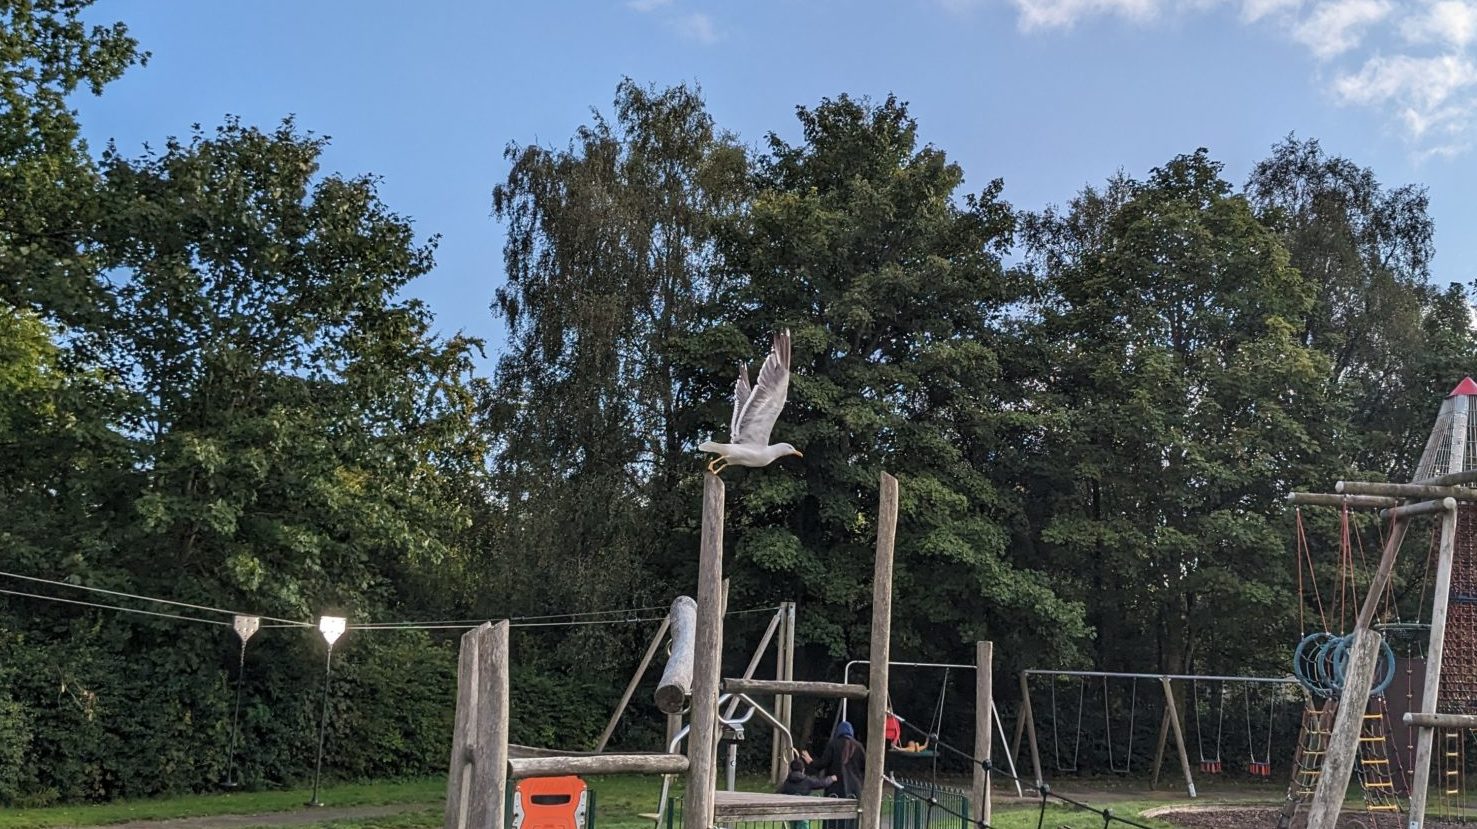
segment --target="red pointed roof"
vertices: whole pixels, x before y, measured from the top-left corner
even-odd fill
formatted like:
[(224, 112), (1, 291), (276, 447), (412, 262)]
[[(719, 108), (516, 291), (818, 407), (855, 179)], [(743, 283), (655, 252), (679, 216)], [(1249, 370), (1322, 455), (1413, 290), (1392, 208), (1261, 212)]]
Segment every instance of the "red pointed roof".
[(1477, 382), (1470, 376), (1466, 376), (1453, 390), (1448, 396), (1449, 398), (1461, 395), (1466, 396), (1477, 395)]

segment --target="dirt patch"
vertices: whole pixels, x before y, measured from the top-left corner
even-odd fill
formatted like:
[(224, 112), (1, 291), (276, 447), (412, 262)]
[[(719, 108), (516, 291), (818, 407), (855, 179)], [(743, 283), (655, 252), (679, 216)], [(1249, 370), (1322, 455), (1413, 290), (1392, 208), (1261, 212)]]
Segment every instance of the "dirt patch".
[[(1185, 829), (1272, 829), (1277, 826), (1281, 807), (1264, 807), (1236, 806), (1208, 807), (1169, 807), (1149, 811), (1146, 815)], [(1338, 829), (1405, 829), (1407, 817), (1401, 813), (1374, 814), (1360, 811), (1342, 813), (1337, 824)], [(1427, 829), (1469, 829), (1472, 825), (1427, 819), (1424, 825)], [(1306, 809), (1297, 815), (1292, 824), (1293, 829), (1302, 829), (1306, 824)]]

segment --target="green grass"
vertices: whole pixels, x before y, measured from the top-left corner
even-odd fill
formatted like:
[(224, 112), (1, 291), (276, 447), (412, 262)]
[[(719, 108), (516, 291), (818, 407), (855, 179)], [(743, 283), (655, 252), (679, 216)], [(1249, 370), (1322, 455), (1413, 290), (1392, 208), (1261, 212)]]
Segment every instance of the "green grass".
[[(52, 829), (56, 827), (104, 825), (129, 821), (265, 813), (300, 810), (311, 795), (308, 788), (189, 796), (99, 804), (0, 811), (0, 829)], [(332, 785), (324, 788), (319, 799), (329, 807), (411, 805), (405, 813), (380, 817), (323, 821), (303, 829), (433, 829), (441, 824), (445, 779), (436, 777), (404, 782)], [(651, 829), (651, 820), (640, 815), (656, 812), (660, 789), (660, 777), (609, 776), (588, 778), (596, 796), (598, 829)], [(1184, 800), (1179, 792), (1168, 792), (1156, 799), (1105, 797), (1097, 803), (1091, 792), (1080, 793), (1083, 800), (1153, 827), (1169, 827), (1165, 822), (1138, 817), (1143, 811)], [(997, 803), (992, 825), (1005, 829), (1036, 829), (1039, 809), (1035, 803)], [(1050, 806), (1046, 826), (1101, 826), (1101, 819), (1068, 806)], [(738, 789), (754, 791), (770, 791), (768, 781), (757, 776), (740, 779)], [(675, 782), (671, 794), (681, 795), (681, 780)], [(1209, 804), (1222, 799), (1212, 795), (1200, 801)], [(1114, 791), (1114, 787), (1104, 786), (1099, 793)]]
[[(118, 801), (105, 804), (72, 805), (0, 811), (0, 829), (47, 829), (51, 827), (104, 825), (131, 821), (290, 811), (303, 808), (312, 793), (309, 788), (191, 795), (155, 799)], [(319, 798), (326, 806), (337, 807), (439, 803), (445, 794), (445, 778), (435, 777), (403, 782), (364, 783), (330, 785), (321, 789)]]

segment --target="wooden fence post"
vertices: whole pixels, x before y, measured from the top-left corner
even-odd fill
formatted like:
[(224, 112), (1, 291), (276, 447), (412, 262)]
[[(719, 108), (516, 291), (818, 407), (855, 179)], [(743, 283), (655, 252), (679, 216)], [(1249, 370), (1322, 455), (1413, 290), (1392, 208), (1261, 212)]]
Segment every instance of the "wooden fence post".
[(503, 829), (507, 794), (509, 687), (509, 623), (505, 620), (495, 624), (486, 623), (462, 636), (459, 659), (458, 691), (444, 820), (444, 829)]
[(711, 829), (714, 823), (716, 780), (716, 748), (718, 732), (718, 700), (720, 680), (723, 625), (723, 543), (725, 486), (717, 476), (707, 472), (704, 479), (702, 531), (697, 593), (695, 650), (688, 750), (689, 764), (683, 809), (683, 829)]
[(885, 725), (887, 713), (894, 544), (898, 512), (898, 482), (890, 473), (882, 472), (880, 483), (876, 554), (874, 564), (874, 590), (869, 661), (865, 778), (860, 804), (860, 829), (880, 829), (884, 763), (886, 754)]

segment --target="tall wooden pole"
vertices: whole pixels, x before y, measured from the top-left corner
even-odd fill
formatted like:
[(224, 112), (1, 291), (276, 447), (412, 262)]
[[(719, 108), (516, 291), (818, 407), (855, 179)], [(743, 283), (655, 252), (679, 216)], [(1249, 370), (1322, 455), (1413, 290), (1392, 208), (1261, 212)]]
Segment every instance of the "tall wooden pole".
[[(1427, 714), (1436, 713), (1444, 647), (1444, 631), (1448, 608), (1458, 510), (1447, 510), (1442, 519), (1437, 572), (1434, 591), (1430, 639), (1427, 652), (1425, 677), (1420, 712)], [(1409, 829), (1419, 829), (1423, 825), (1428, 795), (1429, 778), (1435, 728), (1420, 726), (1417, 732), (1417, 744), (1414, 770), (1409, 797)]]
[[(795, 606), (794, 602), (783, 602), (780, 609), (781, 621), (776, 656), (775, 678), (782, 681), (793, 680)], [(787, 775), (790, 758), (781, 749), (781, 725), (786, 733), (790, 731), (790, 706), (792, 697), (788, 695), (776, 695), (774, 706), (775, 719), (780, 723), (773, 729), (772, 750), (772, 781), (777, 784)]]
[(504, 829), (508, 766), (509, 684), (509, 623), (505, 620), (494, 625), (486, 623), (462, 636), (458, 678), (458, 695), (448, 788), (443, 824), (446, 829)]
[[(1393, 522), (1375, 577), (1369, 586), (1353, 632), (1344, 685), (1309, 814), (1307, 829), (1334, 829), (1358, 754), (1358, 744), (1382, 638), (1371, 626), (1374, 615), (1385, 593), (1398, 551), (1409, 523), (1397, 518)], [(1455, 502), (1451, 500), (1449, 509), (1454, 510)]]
[(723, 543), (725, 488), (718, 476), (706, 472), (704, 479), (701, 546), (698, 578), (696, 636), (691, 704), (691, 727), (688, 737), (689, 766), (683, 808), (683, 829), (709, 829), (713, 826), (717, 774), (718, 704), (721, 664), (723, 613)]
[(985, 767), (992, 759), (993, 690), (992, 685), (993, 655), (991, 641), (976, 642), (975, 756), (977, 761), (973, 769), (971, 793), (975, 819), (988, 825), (992, 818), (991, 787), (991, 776)]
[(874, 564), (874, 590), (869, 663), (865, 777), (860, 804), (860, 829), (880, 829), (884, 766), (886, 749), (885, 732), (889, 678), (890, 638), (894, 546), (898, 509), (898, 482), (890, 473), (882, 472), (880, 482), (876, 553)]

